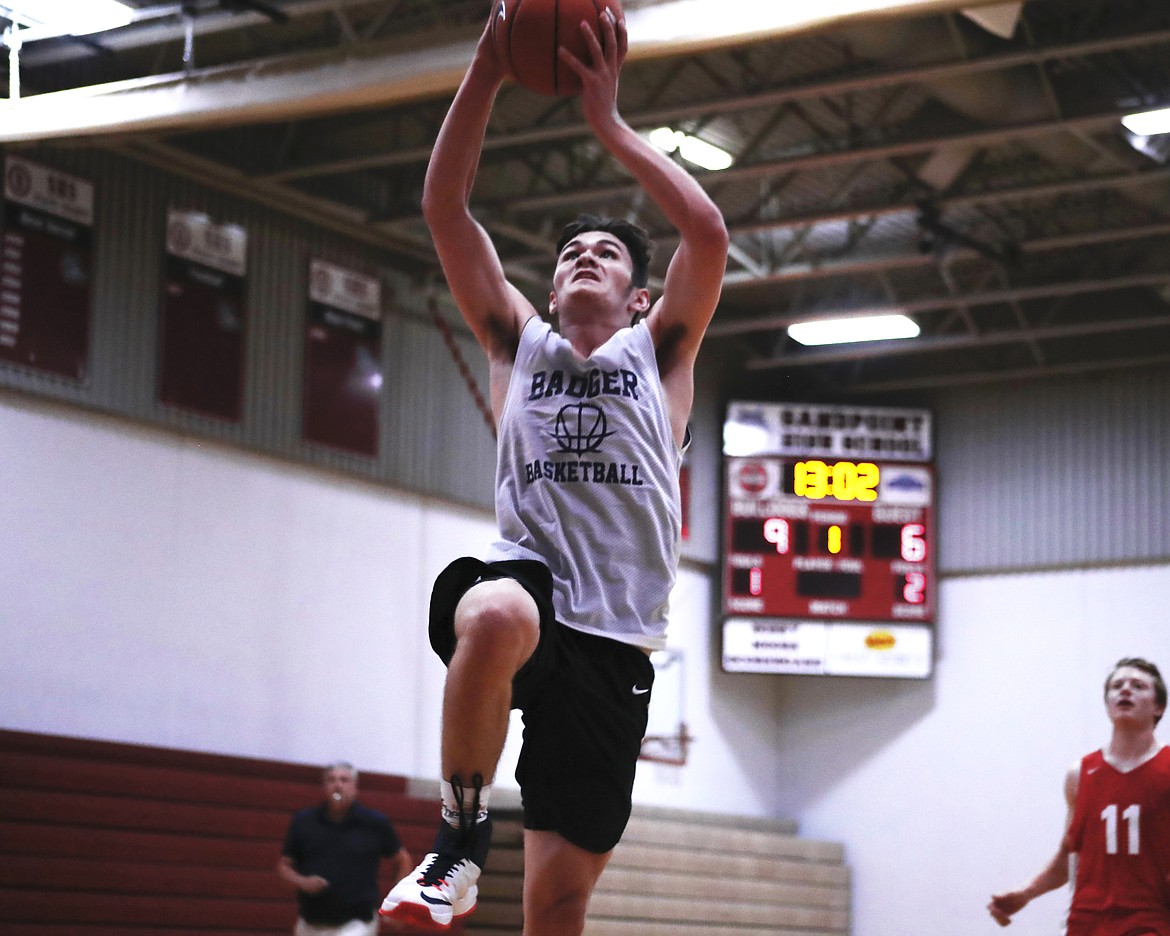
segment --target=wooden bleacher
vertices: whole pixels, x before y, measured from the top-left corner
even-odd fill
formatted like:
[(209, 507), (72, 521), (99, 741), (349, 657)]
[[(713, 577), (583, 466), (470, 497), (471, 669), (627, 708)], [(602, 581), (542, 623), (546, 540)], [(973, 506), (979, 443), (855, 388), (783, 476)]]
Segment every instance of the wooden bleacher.
[[(292, 812), (321, 800), (321, 768), (280, 762), (0, 730), (0, 934), (16, 936), (289, 936), (296, 918), (295, 894), (274, 871)], [(406, 779), (362, 771), (359, 780), (360, 801), (390, 816), (406, 846), (417, 860), (430, 848), (437, 814), (436, 799), (411, 796)], [(383, 875), (384, 890), (394, 884)]]
[[(17, 936), (288, 936), (296, 917), (294, 894), (274, 873), (290, 814), (320, 799), (320, 767), (0, 730), (0, 934)], [(848, 936), (849, 876), (840, 845), (799, 839), (789, 823), (638, 807), (592, 899), (584, 936)], [(519, 936), (522, 930), (523, 836), (519, 811), (500, 790), (493, 804), (493, 842), (475, 914), (451, 929), (454, 936)], [(437, 786), (363, 770), (359, 780), (360, 800), (389, 815), (416, 860), (429, 849), (436, 819)], [(384, 891), (394, 883), (383, 875)]]
[(713, 814), (698, 814), (636, 807), (629, 825), (593, 895), (584, 936), (847, 936), (849, 929), (849, 872), (844, 864), (842, 845), (798, 838), (791, 823)]
[(522, 903), (523, 877), (523, 827), (518, 795), (514, 797), (504, 790), (494, 792), (491, 811), (493, 825), (492, 842), (485, 870), (478, 882), (479, 892), (476, 910), (464, 921), (464, 929), (468, 936), (521, 936), (523, 926)]
[[(840, 845), (799, 838), (790, 822), (636, 806), (626, 831), (591, 900), (584, 936), (848, 936), (850, 875)], [(493, 800), (493, 846), (481, 887), (481, 905), (466, 923), (466, 931), (477, 936), (517, 936), (521, 933), (522, 833), (519, 811), (500, 808), (508, 799), (501, 789)]]

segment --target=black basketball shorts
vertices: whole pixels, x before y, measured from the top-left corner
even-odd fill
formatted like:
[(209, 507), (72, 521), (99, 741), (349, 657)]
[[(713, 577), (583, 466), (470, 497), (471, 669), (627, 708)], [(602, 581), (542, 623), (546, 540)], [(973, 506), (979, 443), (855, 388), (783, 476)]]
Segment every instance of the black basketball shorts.
[(517, 580), (535, 600), (541, 617), (538, 647), (513, 680), (512, 705), (523, 713), (524, 737), (516, 772), (522, 795), (525, 829), (556, 832), (575, 845), (602, 855), (618, 843), (629, 819), (636, 764), (645, 730), (655, 670), (645, 652), (636, 646), (574, 630), (555, 620), (551, 574), (543, 563), (526, 560), (487, 563), (469, 556), (453, 561), (437, 578), (431, 596), (429, 629), (432, 648), (447, 665), (455, 650), (454, 611), (463, 594), (477, 582), (507, 577)]

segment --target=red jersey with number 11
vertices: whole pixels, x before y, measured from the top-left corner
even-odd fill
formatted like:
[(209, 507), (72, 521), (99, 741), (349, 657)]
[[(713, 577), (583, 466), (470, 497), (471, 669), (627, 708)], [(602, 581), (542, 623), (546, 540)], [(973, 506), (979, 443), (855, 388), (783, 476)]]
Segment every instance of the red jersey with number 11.
[(1100, 750), (1083, 757), (1072, 821), (1064, 839), (1066, 848), (1078, 855), (1076, 880), (1069, 922), (1081, 914), (1118, 916), (1138, 910), (1170, 928), (1170, 746), (1165, 746), (1151, 759), (1129, 772), (1121, 773), (1107, 762)]

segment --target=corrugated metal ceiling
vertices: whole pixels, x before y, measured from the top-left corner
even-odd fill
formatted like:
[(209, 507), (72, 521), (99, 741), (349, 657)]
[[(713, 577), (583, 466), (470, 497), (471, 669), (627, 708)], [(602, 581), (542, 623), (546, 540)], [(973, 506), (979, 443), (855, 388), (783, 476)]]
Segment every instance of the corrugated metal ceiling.
[[(1011, 39), (995, 37), (954, 10), (876, 20), (723, 48), (631, 57), (622, 78), (622, 113), (638, 129), (670, 124), (727, 147), (737, 159), (726, 173), (695, 172), (723, 209), (734, 239), (724, 298), (710, 338), (732, 362), (732, 395), (770, 395), (780, 381), (785, 393), (874, 394), (1170, 361), (1170, 142), (1156, 140), (1145, 154), (1131, 146), (1118, 118), (1130, 110), (1170, 104), (1170, 6), (1159, 0), (1028, 0)], [(450, 96), (446, 92), (272, 123), (223, 125), (49, 143), (104, 146), (310, 217), (392, 250), (406, 270), (435, 270), (418, 204), (427, 155)], [(573, 103), (506, 87), (498, 100), (473, 201), (519, 284), (541, 297), (551, 268), (551, 235), (581, 207), (637, 218), (660, 240), (659, 269), (670, 254), (671, 234), (616, 167), (599, 155)], [(485, 0), (400, 0), (393, 2), (266, 0), (264, 4), (202, 0), (189, 5), (194, 54), (188, 77), (210, 81), (218, 67), (297, 61), (296, 56), (394, 55), (473, 40), (489, 9)], [(172, 16), (81, 40), (47, 40), (24, 49), (23, 79), (30, 95), (183, 70), (184, 22)], [(924, 329), (916, 342), (817, 351), (797, 347), (783, 330), (790, 320), (877, 307), (905, 307)]]

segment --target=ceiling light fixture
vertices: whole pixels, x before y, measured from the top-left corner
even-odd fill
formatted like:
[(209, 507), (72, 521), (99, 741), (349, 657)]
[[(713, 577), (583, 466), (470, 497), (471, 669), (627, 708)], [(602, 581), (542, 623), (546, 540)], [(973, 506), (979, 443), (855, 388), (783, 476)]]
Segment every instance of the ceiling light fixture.
[(920, 329), (916, 322), (901, 313), (824, 319), (792, 324), (787, 327), (788, 334), (794, 341), (807, 346), (913, 338), (919, 335)]
[(684, 159), (702, 168), (714, 171), (725, 169), (732, 165), (733, 157), (726, 151), (695, 136), (666, 127), (660, 127), (650, 132), (647, 137), (657, 147), (668, 153), (678, 151)]
[(7, 47), (9, 60), (8, 105), (14, 105), (21, 98), (20, 55), (25, 43), (62, 36), (81, 36), (126, 26), (142, 15), (138, 11), (117, 0), (0, 0), (0, 15), (9, 21), (9, 25), (0, 35), (0, 45)]
[(133, 21), (135, 10), (118, 0), (0, 0), (0, 13), (30, 30), (24, 41), (62, 35), (85, 35), (125, 26)]
[(1170, 133), (1170, 107), (1128, 115), (1121, 120), (1123, 126), (1136, 135), (1146, 137)]

